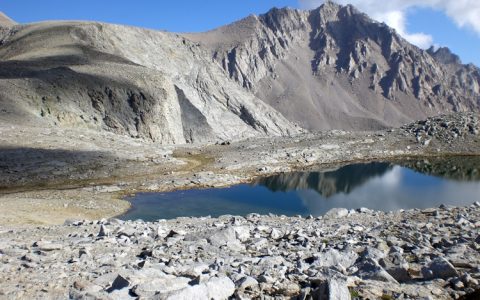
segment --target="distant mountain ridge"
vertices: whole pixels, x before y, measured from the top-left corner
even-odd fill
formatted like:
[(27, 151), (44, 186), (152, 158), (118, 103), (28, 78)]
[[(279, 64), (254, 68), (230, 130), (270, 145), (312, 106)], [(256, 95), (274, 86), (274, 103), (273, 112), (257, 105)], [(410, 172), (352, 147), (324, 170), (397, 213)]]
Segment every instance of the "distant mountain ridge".
[(440, 113), (470, 110), (478, 110), (480, 103), (480, 73), (478, 68), (472, 65), (462, 65), (458, 57), (445, 48), (425, 51), (410, 44), (385, 24), (376, 22), (350, 5), (342, 6), (329, 2), (318, 8), (310, 11), (290, 9), (273, 9), (264, 15), (254, 16), (212, 31), (187, 36), (210, 49), (213, 60), (220, 64), (230, 77), (278, 110), (288, 118), (311, 130), (330, 129), (369, 129), (387, 126), (397, 126), (408, 121)]
[(480, 104), (480, 71), (474, 65), (462, 65), (459, 59), (446, 48), (424, 51), (410, 44), (385, 24), (374, 21), (351, 6), (341, 6), (329, 2), (314, 10), (274, 9), (260, 16), (253, 15), (234, 23), (205, 33), (179, 34), (94, 22), (45, 22), (0, 28), (0, 122), (44, 126), (79, 127), (91, 130), (103, 130), (168, 144), (206, 142), (264, 136), (277, 136), (297, 134), (305, 129), (313, 131), (330, 129), (369, 130), (395, 126), (428, 116), (464, 110), (478, 111)]

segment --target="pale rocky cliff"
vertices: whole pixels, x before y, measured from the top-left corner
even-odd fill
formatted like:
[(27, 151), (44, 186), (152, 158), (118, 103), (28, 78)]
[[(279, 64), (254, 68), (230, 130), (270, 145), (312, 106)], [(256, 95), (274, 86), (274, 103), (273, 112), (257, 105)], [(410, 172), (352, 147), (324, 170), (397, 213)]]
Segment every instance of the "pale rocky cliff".
[(286, 135), (298, 133), (300, 129), (252, 94), (240, 88), (223, 73), (222, 69), (212, 62), (201, 48), (197, 45), (175, 34), (122, 26), (96, 23), (66, 22), (46, 22), (22, 26), (16, 26), (5, 34), (0, 43), (0, 119), (21, 123), (28, 122), (57, 126), (83, 127), (95, 130), (105, 130), (164, 143), (207, 142), (270, 135)]
[(369, 129), (388, 126), (397, 126), (407, 121), (447, 112), (477, 110), (480, 104), (479, 69), (472, 65), (462, 65), (459, 59), (446, 48), (425, 51), (410, 44), (385, 24), (376, 22), (350, 6), (341, 6), (329, 2), (316, 9), (308, 11), (290, 9), (273, 9), (264, 15), (252, 16), (230, 25), (206, 33), (187, 35), (191, 39), (197, 41), (211, 51), (211, 56), (225, 71), (228, 76), (278, 110), (288, 118), (311, 130), (328, 129)]

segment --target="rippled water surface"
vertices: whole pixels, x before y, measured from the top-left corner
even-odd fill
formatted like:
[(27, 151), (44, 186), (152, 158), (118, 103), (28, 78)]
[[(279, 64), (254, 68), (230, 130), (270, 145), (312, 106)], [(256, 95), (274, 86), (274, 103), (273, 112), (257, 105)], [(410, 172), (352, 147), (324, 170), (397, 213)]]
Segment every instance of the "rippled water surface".
[(128, 199), (132, 204), (132, 209), (122, 216), (122, 219), (141, 219), (146, 220), (167, 219), (184, 216), (217, 216), (226, 214), (237, 215), (245, 215), (249, 213), (296, 215), (322, 215), (333, 207), (356, 208), (365, 207), (378, 210), (388, 211), (400, 209), (437, 207), (441, 204), (467, 205), (480, 200), (480, 159), (473, 157), (453, 157), (451, 158), (413, 160), (395, 163), (372, 162), (374, 163), (348, 165), (332, 171), (322, 172), (292, 172), (259, 179), (255, 183), (238, 185), (227, 188), (211, 189), (199, 189), (161, 193), (140, 193)]

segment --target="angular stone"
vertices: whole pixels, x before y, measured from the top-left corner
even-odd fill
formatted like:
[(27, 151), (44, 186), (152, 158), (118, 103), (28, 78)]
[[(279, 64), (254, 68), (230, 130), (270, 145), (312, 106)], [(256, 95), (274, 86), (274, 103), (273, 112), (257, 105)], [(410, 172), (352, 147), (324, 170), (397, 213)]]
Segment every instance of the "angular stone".
[(438, 257), (433, 260), (426, 266), (421, 269), (422, 274), (425, 279), (438, 279), (436, 278), (447, 279), (453, 277), (455, 277), (459, 275), (458, 271), (455, 268), (451, 263), (442, 257)]
[(236, 236), (236, 238), (242, 242), (243, 242), (247, 241), (250, 237), (250, 230), (248, 226), (235, 226), (234, 229)]
[(104, 237), (108, 235), (108, 232), (106, 228), (102, 223), (100, 226), (100, 228), (99, 232), (97, 236), (100, 237)]
[(258, 281), (252, 277), (248, 276), (244, 277), (237, 282), (238, 289), (240, 290), (244, 290), (248, 288), (252, 288), (258, 286)]
[(374, 280), (393, 283), (398, 284), (398, 282), (386, 271), (374, 260), (370, 258), (365, 258), (360, 262), (354, 265), (359, 269), (355, 274), (355, 275), (363, 279), (370, 280)]
[(132, 289), (134, 293), (141, 297), (149, 298), (157, 294), (160, 295), (166, 295), (172, 292), (180, 290), (189, 287), (189, 283), (191, 279), (184, 277), (178, 277), (170, 275), (166, 275), (162, 277), (150, 278), (137, 285)]
[(312, 264), (315, 266), (324, 267), (332, 267), (340, 265), (344, 267), (344, 268), (348, 268), (353, 265), (358, 258), (358, 255), (353, 251), (349, 251), (341, 252), (335, 249), (330, 249), (323, 253), (318, 253), (314, 255), (315, 259)]
[(130, 284), (130, 282), (122, 276), (120, 275), (118, 275), (107, 290), (108, 293), (111, 293), (116, 290), (121, 290), (129, 286)]
[(277, 229), (273, 228), (270, 233), (270, 238), (271, 238), (275, 240), (281, 239), (282, 235)]
[(373, 260), (378, 262), (378, 261), (386, 256), (386, 254), (381, 250), (371, 247), (367, 247), (362, 253), (362, 258), (370, 258)]
[(386, 258), (379, 259), (379, 264), (394, 278), (399, 282), (406, 282), (412, 279), (408, 271), (409, 267), (408, 263), (398, 252)]
[(329, 280), (328, 283), (328, 299), (331, 300), (350, 300), (351, 298), (350, 292), (345, 281), (338, 279), (332, 278), (334, 279)]
[(237, 242), (236, 233), (233, 227), (227, 227), (227, 228), (219, 230), (215, 232), (208, 237), (207, 238), (208, 242), (215, 246), (221, 246), (226, 245), (230, 243)]
[(209, 280), (206, 284), (208, 291), (209, 300), (210, 299), (228, 299), (235, 291), (235, 285), (232, 281), (232, 280), (227, 277), (214, 277)]

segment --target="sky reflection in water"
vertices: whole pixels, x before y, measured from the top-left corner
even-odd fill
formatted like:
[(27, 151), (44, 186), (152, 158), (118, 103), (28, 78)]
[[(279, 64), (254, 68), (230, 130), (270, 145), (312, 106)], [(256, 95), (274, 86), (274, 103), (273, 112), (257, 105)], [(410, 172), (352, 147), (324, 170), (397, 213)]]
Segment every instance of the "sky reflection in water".
[[(245, 215), (249, 213), (297, 215), (321, 215), (335, 207), (343, 207), (351, 209), (366, 207), (371, 209), (387, 211), (402, 209), (436, 207), (442, 204), (459, 205), (468, 205), (480, 200), (480, 182), (476, 176), (471, 177), (472, 172), (475, 176), (478, 172), (475, 164), (468, 162), (461, 168), (440, 163), (447, 171), (442, 170), (438, 172), (445, 176), (451, 173), (455, 174), (454, 179), (423, 174), (401, 166), (388, 163), (374, 163), (350, 165), (331, 172), (296, 172), (264, 178), (250, 185), (239, 185), (228, 188), (180, 191), (165, 193), (141, 193), (129, 199), (132, 203), (132, 209), (124, 215), (121, 219), (142, 219), (146, 220), (167, 219), (184, 216), (217, 216), (226, 214), (237, 215)], [(427, 167), (413, 164), (418, 169), (432, 169)], [(464, 174), (468, 174), (470, 181), (465, 181)]]

